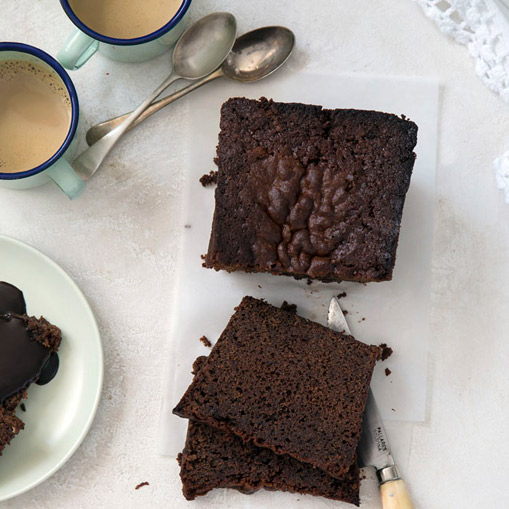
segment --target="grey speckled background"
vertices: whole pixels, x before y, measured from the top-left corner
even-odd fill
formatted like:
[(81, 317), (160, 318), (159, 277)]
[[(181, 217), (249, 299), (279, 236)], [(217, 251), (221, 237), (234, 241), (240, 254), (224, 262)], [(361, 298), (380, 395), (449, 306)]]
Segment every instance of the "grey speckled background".
[[(506, 439), (509, 309), (509, 209), (495, 185), (491, 161), (509, 146), (509, 106), (488, 90), (476, 76), (467, 50), (442, 35), (411, 0), (295, 0), (291, 2), (194, 0), (193, 18), (215, 10), (230, 10), (238, 16), (240, 32), (262, 25), (281, 24), (291, 27), (297, 35), (298, 48), (290, 65), (297, 69), (358, 71), (380, 74), (438, 76), (442, 83), (438, 178), (437, 222), (435, 239), (429, 421), (414, 428), (408, 476), (417, 508), (509, 507), (507, 484), (509, 445)], [(102, 402), (90, 434), (68, 464), (46, 483), (18, 498), (0, 505), (4, 508), (170, 508), (190, 507), (181, 496), (176, 462), (157, 455), (157, 432), (164, 349), (168, 332), (167, 305), (179, 240), (178, 228), (191, 96), (158, 115), (125, 139), (102, 172), (90, 185), (84, 199), (71, 203), (52, 186), (22, 193), (0, 190), (0, 231), (32, 244), (54, 259), (77, 281), (91, 303), (101, 326), (105, 348), (106, 372)], [(134, 66), (114, 63), (97, 56), (85, 68), (73, 74), (87, 126), (135, 106), (169, 71), (168, 56)], [(56, 0), (13, 0), (1, 2), (0, 38), (32, 43), (55, 55), (72, 27)], [(253, 496), (257, 507), (309, 507), (311, 498), (265, 492)], [(194, 504), (198, 508), (240, 507), (246, 498), (239, 495), (226, 497), (222, 490)], [(380, 507), (375, 492), (366, 486), (363, 505), (366, 509)], [(312, 507), (343, 507), (326, 501), (315, 500)], [(149, 480), (150, 486), (134, 491), (135, 484)]]

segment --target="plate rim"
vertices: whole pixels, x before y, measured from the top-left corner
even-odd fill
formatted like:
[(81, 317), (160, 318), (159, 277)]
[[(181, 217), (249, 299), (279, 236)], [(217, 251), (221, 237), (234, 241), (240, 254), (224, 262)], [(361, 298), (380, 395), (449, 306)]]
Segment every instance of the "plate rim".
[(92, 407), (87, 420), (78, 437), (63, 457), (51, 468), (44, 474), (26, 486), (3, 496), (0, 495), (0, 503), (12, 499), (29, 491), (41, 484), (61, 469), (77, 450), (87, 435), (95, 418), (101, 397), (104, 379), (104, 354), (102, 340), (97, 321), (88, 301), (79, 287), (64, 269), (48, 256), (38, 249), (27, 243), (5, 234), (0, 234), (0, 243), (5, 242), (12, 244), (18, 248), (24, 249), (41, 258), (65, 279), (77, 293), (84, 306), (84, 308), (89, 316), (96, 336), (93, 340), (97, 343), (99, 364), (98, 369), (99, 375), (97, 381), (97, 387)]

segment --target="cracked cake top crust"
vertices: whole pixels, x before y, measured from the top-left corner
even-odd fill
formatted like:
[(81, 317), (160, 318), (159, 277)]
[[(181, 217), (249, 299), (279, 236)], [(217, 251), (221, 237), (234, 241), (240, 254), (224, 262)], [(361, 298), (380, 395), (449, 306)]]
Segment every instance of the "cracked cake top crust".
[(214, 218), (205, 267), (230, 271), (265, 272), (330, 281), (352, 281), (367, 282), (391, 280), (396, 257), (396, 251), (405, 196), (408, 189), (415, 158), (414, 148), (417, 141), (417, 125), (403, 117), (380, 112), (345, 109), (328, 110), (319, 106), (291, 103), (279, 103), (263, 98), (259, 101), (242, 98), (232, 98), (222, 105), (217, 160), (218, 170)]

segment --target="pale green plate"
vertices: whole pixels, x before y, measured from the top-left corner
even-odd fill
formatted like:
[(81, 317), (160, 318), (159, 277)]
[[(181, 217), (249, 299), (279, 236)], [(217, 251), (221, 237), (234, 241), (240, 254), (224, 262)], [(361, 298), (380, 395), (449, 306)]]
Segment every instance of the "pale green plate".
[(35, 249), (15, 239), (0, 235), (0, 279), (18, 286), (24, 293), (29, 314), (38, 316), (42, 315), (62, 329), (63, 338), (59, 352), (60, 358), (60, 369), (54, 380), (45, 386), (31, 385), (25, 402), (26, 413), (18, 409), (18, 415), (25, 423), (25, 427), (4, 451), (0, 459), (0, 502), (24, 493), (41, 483), (61, 468), (76, 450), (86, 435), (91, 425), (99, 402), (103, 377), (103, 358), (101, 340), (97, 325), (91, 309), (81, 291), (66, 273), (50, 259)]

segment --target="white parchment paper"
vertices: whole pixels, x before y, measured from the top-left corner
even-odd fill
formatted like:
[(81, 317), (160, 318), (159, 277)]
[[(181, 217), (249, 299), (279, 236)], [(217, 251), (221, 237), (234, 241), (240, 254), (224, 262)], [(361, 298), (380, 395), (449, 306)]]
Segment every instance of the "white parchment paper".
[[(388, 343), (396, 352), (388, 361), (377, 366), (372, 385), (379, 406), (385, 420), (421, 421), (425, 419), (427, 361), (429, 330), (429, 308), (435, 185), (438, 95), (438, 83), (434, 80), (418, 78), (408, 79), (352, 75), (333, 75), (282, 72), (259, 83), (244, 85), (221, 80), (195, 92), (192, 105), (189, 151), (190, 157), (184, 199), (184, 242), (171, 316), (172, 324), (161, 417), (161, 450), (163, 454), (174, 455), (183, 448), (187, 422), (171, 415), (171, 411), (191, 381), (191, 367), (195, 358), (210, 352), (198, 340), (204, 334), (214, 343), (244, 295), (263, 298), (276, 306), (284, 300), (297, 304), (300, 315), (325, 324), (330, 297), (344, 291), (348, 294), (341, 302), (353, 333), (359, 340), (373, 344)], [(419, 126), (416, 164), (405, 208), (393, 281), (363, 285), (355, 283), (327, 284), (315, 282), (311, 285), (284, 276), (218, 272), (202, 268), (202, 256), (207, 250), (214, 206), (214, 188), (203, 188), (199, 182), (200, 176), (216, 168), (213, 162), (219, 128), (220, 105), (231, 96), (266, 97), (279, 101), (320, 104), (325, 107), (371, 109), (406, 115)], [(393, 374), (385, 376), (385, 367), (389, 367)]]

